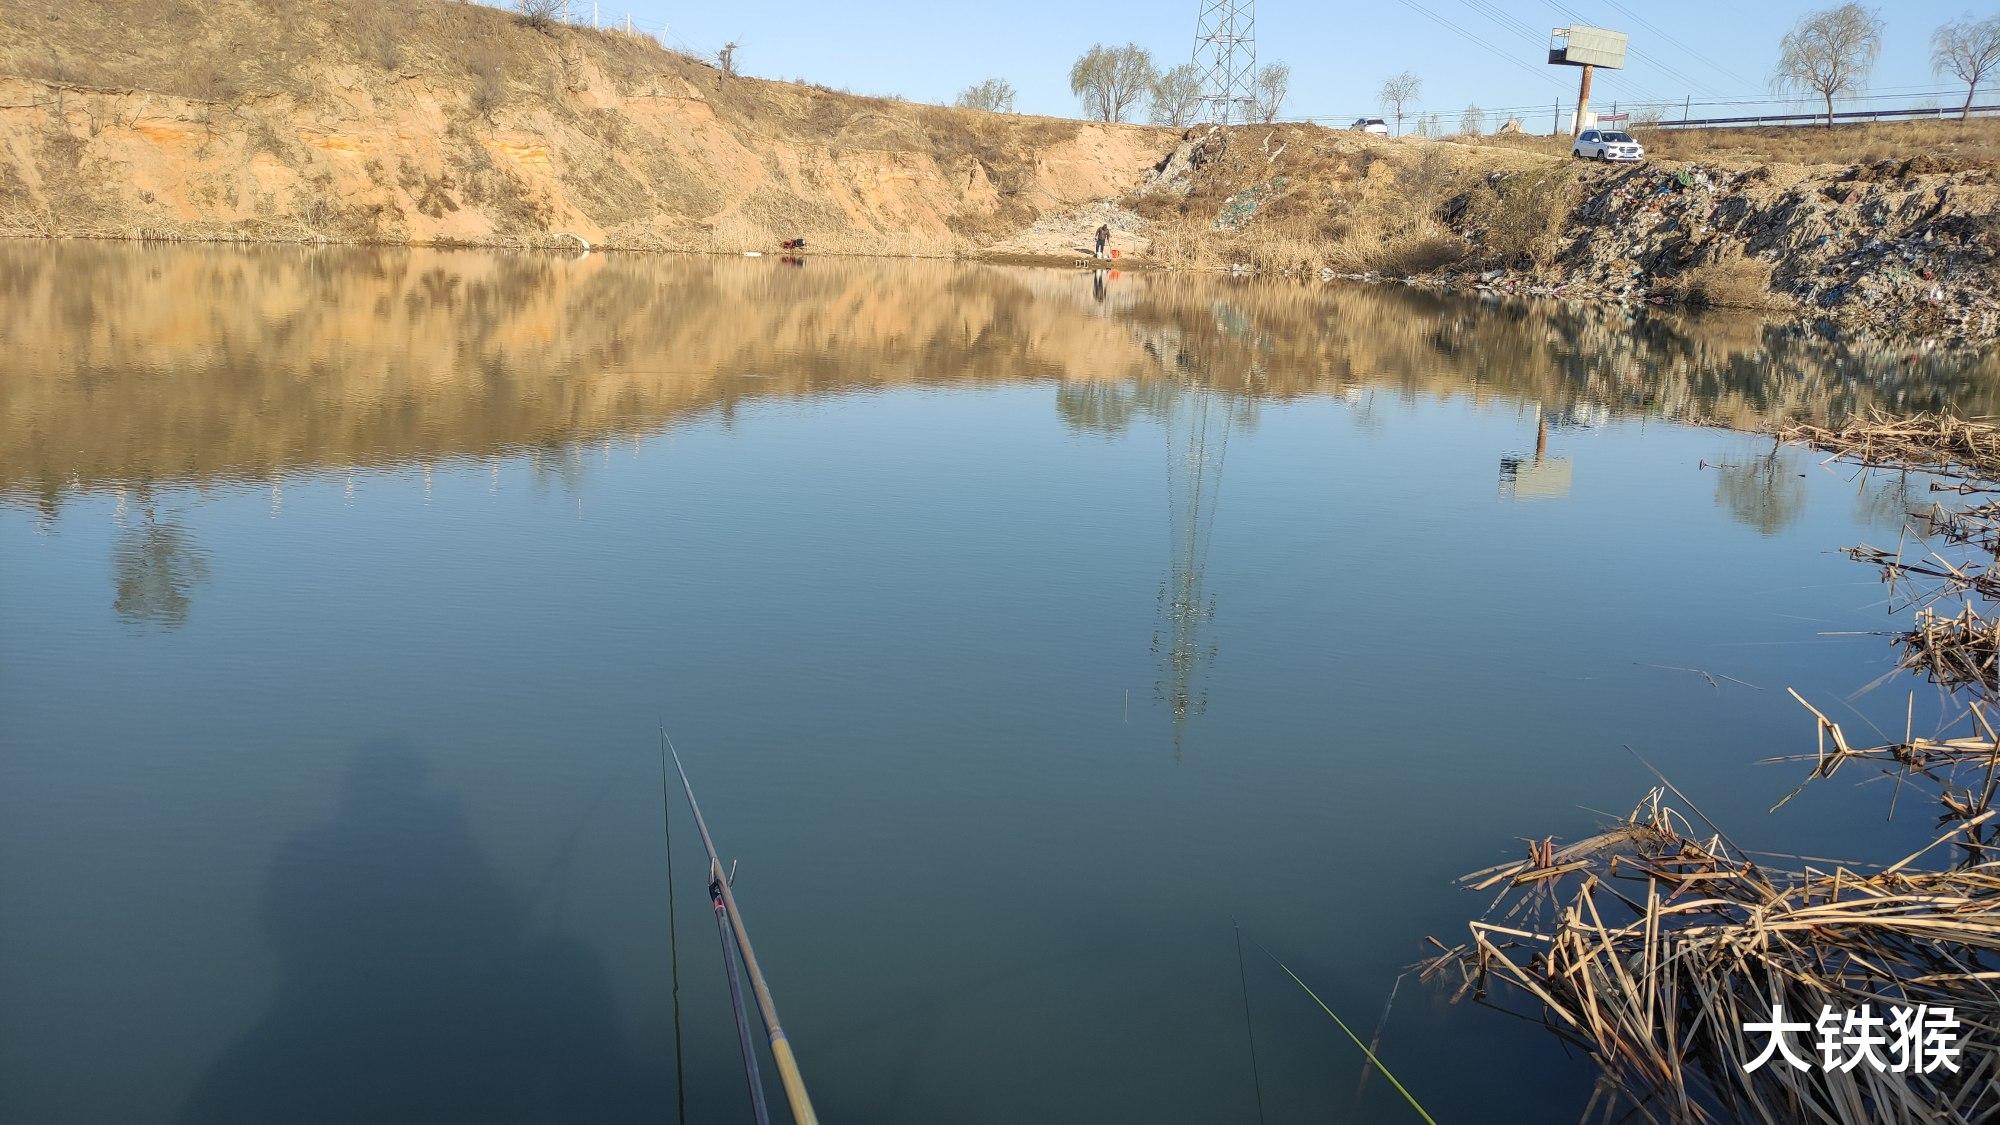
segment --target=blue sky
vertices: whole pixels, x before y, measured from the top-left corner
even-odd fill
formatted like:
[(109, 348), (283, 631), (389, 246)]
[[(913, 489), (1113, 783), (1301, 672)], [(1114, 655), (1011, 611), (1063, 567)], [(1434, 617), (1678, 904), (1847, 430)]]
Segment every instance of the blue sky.
[[(1287, 116), (1318, 115), (1342, 120), (1373, 111), (1382, 78), (1406, 68), (1425, 80), (1422, 108), (1454, 120), (1469, 101), (1490, 109), (1536, 106), (1523, 120), (1543, 128), (1557, 99), (1574, 102), (1576, 71), (1545, 65), (1548, 29), (1577, 22), (1628, 31), (1635, 54), (1624, 73), (1600, 72), (1594, 103), (1658, 100), (1757, 98), (1774, 105), (1767, 83), (1782, 35), (1800, 15), (1823, 4), (1622, 0), (1508, 2), (1504, 0), (1379, 0), (1365, 5), (1317, 0), (1264, 0), (1256, 5), (1260, 61), (1284, 60), (1294, 70)], [(1006, 77), (1018, 90), (1020, 111), (1069, 116), (1078, 112), (1067, 87), (1067, 67), (1092, 43), (1135, 41), (1169, 64), (1188, 60), (1199, 0), (1151, 4), (1123, 0), (1062, 4), (1039, 0), (1008, 4), (942, 5), (889, 0), (865, 5), (769, 0), (693, 4), (640, 0), (598, 0), (607, 24), (630, 12), (638, 24), (680, 47), (711, 53), (727, 39), (740, 40), (739, 65), (745, 73), (780, 79), (802, 78), (859, 93), (896, 94), (916, 101), (949, 102), (959, 89), (988, 76)], [(1927, 39), (1936, 25), (1969, 9), (1963, 2), (1899, 2), (1875, 6), (1886, 23), (1881, 59), (1871, 79), (1871, 92), (1891, 97), (1856, 105), (1855, 109), (1934, 103), (1952, 105), (1952, 82), (1931, 76)], [(2000, 13), (2000, 2), (1989, 0), (1970, 9), (1981, 16)], [(1492, 46), (1492, 50), (1447, 27), (1447, 22)], [(579, 0), (581, 15), (588, 20), (590, 0)]]

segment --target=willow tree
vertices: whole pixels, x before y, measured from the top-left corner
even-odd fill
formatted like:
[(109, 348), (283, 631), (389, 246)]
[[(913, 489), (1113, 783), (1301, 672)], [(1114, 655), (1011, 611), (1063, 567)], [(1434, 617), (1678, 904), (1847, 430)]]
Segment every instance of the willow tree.
[(1833, 126), (1834, 99), (1859, 93), (1880, 53), (1882, 22), (1869, 9), (1852, 2), (1804, 15), (1782, 41), (1781, 54), (1773, 80), (1774, 87), (1814, 92), (1823, 99), (1827, 127)]
[(1195, 63), (1189, 62), (1163, 71), (1156, 77), (1150, 92), (1150, 118), (1153, 123), (1183, 129), (1197, 120), (1203, 101), (1202, 71)]
[(1935, 73), (1941, 76), (1948, 73), (1966, 83), (1968, 90), (1961, 112), (1961, 122), (1969, 119), (1978, 86), (1987, 73), (2000, 65), (2000, 14), (1978, 21), (1967, 15), (1938, 27), (1931, 37), (1932, 62)]
[(1071, 90), (1080, 100), (1086, 114), (1093, 119), (1109, 122), (1124, 121), (1126, 113), (1142, 101), (1155, 82), (1157, 73), (1149, 53), (1134, 43), (1115, 47), (1096, 44), (1074, 63), (1070, 75)]

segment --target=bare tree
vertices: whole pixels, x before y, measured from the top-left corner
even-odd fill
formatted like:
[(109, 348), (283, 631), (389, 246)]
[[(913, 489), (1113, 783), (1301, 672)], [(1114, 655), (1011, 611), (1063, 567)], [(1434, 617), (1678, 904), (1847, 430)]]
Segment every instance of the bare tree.
[(1150, 93), (1150, 118), (1153, 123), (1183, 129), (1197, 120), (1202, 104), (1202, 72), (1197, 64), (1190, 62), (1169, 69), (1157, 75)]
[(725, 75), (734, 76), (736, 73), (734, 56), (740, 45), (734, 40), (725, 43), (718, 53), (718, 60), (721, 70)]
[(1090, 118), (1107, 122), (1123, 121), (1127, 111), (1136, 107), (1156, 82), (1157, 72), (1149, 54), (1135, 43), (1116, 47), (1095, 45), (1074, 63), (1070, 76), (1070, 86)]
[(1976, 22), (1969, 14), (1938, 27), (1931, 37), (1933, 72), (1940, 75), (1950, 73), (1968, 85), (1968, 91), (1960, 116), (1961, 122), (1969, 119), (1977, 87), (1986, 74), (2000, 64), (2000, 14)]
[(1478, 136), (1482, 134), (1484, 129), (1484, 111), (1476, 104), (1468, 104), (1462, 113), (1459, 124), (1459, 134), (1470, 136)]
[(1850, 2), (1803, 16), (1782, 41), (1781, 54), (1773, 80), (1774, 87), (1816, 92), (1823, 100), (1828, 128), (1833, 125), (1834, 99), (1860, 92), (1880, 52), (1882, 21), (1862, 5)]
[(1007, 80), (999, 78), (989, 78), (960, 92), (955, 103), (958, 107), (996, 113), (1013, 113), (1015, 108), (1016, 90)]
[(1422, 80), (1407, 70), (1384, 81), (1378, 95), (1379, 104), (1387, 114), (1394, 119), (1399, 134), (1409, 107), (1421, 98)]
[(475, 82), (470, 98), (471, 108), (481, 116), (490, 120), (494, 111), (506, 101), (508, 87), (499, 49), (489, 42), (475, 44), (468, 52), (467, 67)]
[(1263, 123), (1273, 123), (1279, 116), (1288, 92), (1290, 73), (1289, 65), (1282, 62), (1277, 62), (1262, 67), (1254, 77), (1254, 98), (1256, 111)]
[(549, 31), (568, 16), (569, 0), (514, 0), (520, 21), (525, 25), (539, 31)]

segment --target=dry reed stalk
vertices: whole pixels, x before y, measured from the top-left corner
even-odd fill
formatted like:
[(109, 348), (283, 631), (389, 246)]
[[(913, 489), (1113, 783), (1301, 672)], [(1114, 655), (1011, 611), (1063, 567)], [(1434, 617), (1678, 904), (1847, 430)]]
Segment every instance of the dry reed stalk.
[[(1547, 842), (1531, 845), (1529, 858), (1465, 876), (1474, 889), (1502, 888), (1485, 919), (1471, 923), (1471, 941), (1445, 951), (1422, 966), (1425, 978), (1457, 975), (1458, 993), (1490, 1002), (1495, 985), (1540, 1015), (1554, 1031), (1588, 1051), (1608, 1077), (1599, 1095), (1643, 1120), (1681, 1122), (1732, 1120), (1932, 1122), (2000, 1117), (2000, 994), (2000, 861), (1930, 872), (1908, 869), (1927, 849), (1889, 868), (1784, 871), (1752, 861), (1716, 834), (1701, 840), (1656, 788), (1622, 825), (1557, 851)], [(1864, 1003), (1883, 1013), (1890, 1007), (1950, 1007), (1961, 1024), (1959, 1071), (1798, 1070), (1778, 1059), (1746, 1074), (1744, 1066), (1764, 1045), (1744, 1024), (1768, 1021), (1779, 1004), (1794, 1019), (1812, 1020), (1825, 1007), (1853, 1011)]]
[(1992, 815), (2000, 803), (2000, 736), (1988, 716), (1989, 702), (1972, 701), (1964, 725), (1973, 733), (1955, 737), (1922, 737), (1907, 728), (1903, 740), (1858, 748), (1849, 745), (1839, 725), (1792, 690), (1790, 694), (1816, 718), (1819, 743), (1815, 754), (1774, 757), (1765, 762), (1813, 762), (1813, 767), (1804, 781), (1773, 806), (1773, 811), (1789, 802), (1812, 781), (1829, 778), (1849, 761), (1874, 762), (1887, 768), (1901, 782), (1916, 779), (1934, 788), (1933, 796), (1941, 808), (1938, 825), (1955, 824), (1964, 838), (1952, 841), (1970, 865), (2000, 856), (2000, 820)]
[[(1907, 708), (1904, 738), (1858, 749), (1849, 744), (1839, 726), (1795, 691), (1790, 692), (1816, 719), (1818, 744), (1806, 782), (1828, 778), (1849, 760), (1873, 761), (1886, 767), (1899, 784), (1915, 779), (1931, 787), (1940, 809), (1939, 825), (1957, 824), (1966, 837), (1958, 842), (1968, 864), (2000, 855), (2000, 823), (1981, 830), (2000, 797), (2000, 738), (1989, 715), (2000, 698), (2000, 618), (1989, 611), (2000, 602), (2000, 504), (1988, 501), (1952, 511), (1935, 502), (1928, 511), (1912, 513), (1914, 525), (1946, 545), (1914, 557), (1863, 545), (1847, 549), (1849, 556), (1876, 566), (1891, 590), (1916, 609), (1912, 628), (1890, 635), (1901, 651), (1897, 667), (1941, 686), (1949, 696), (1967, 696), (1964, 714), (1939, 736), (1925, 737), (1914, 734), (1914, 694)], [(1849, 437), (1863, 437), (1865, 450), (1856, 458), (1872, 465), (1904, 470), (1925, 456), (1933, 463), (1977, 459), (1995, 438), (1993, 426), (1927, 415), (1911, 425), (1868, 426)], [(1989, 483), (1932, 484), (1932, 492), (1968, 495), (1993, 491)], [(1910, 443), (1933, 439), (1940, 444), (1929, 453), (1911, 449)], [(1775, 805), (1781, 808), (1803, 788), (1803, 783)], [(1769, 761), (1802, 761), (1794, 755)]]

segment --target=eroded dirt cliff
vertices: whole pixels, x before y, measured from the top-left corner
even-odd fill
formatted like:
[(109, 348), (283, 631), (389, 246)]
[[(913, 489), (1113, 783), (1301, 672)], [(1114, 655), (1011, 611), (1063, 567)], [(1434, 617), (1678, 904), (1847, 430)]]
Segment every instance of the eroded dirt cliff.
[(581, 237), (596, 246), (709, 250), (775, 249), (779, 240), (804, 237), (815, 250), (945, 254), (977, 249), (1030, 224), (1039, 215), (1126, 191), (1171, 141), (1154, 129), (977, 113), (856, 96), (807, 85), (730, 76), (641, 36), (560, 25), (538, 31), (496, 8), (434, 0), (391, 6), (264, 0), (33, 7), (5, 0), (0, 18), (0, 234), (26, 235), (553, 245)]

